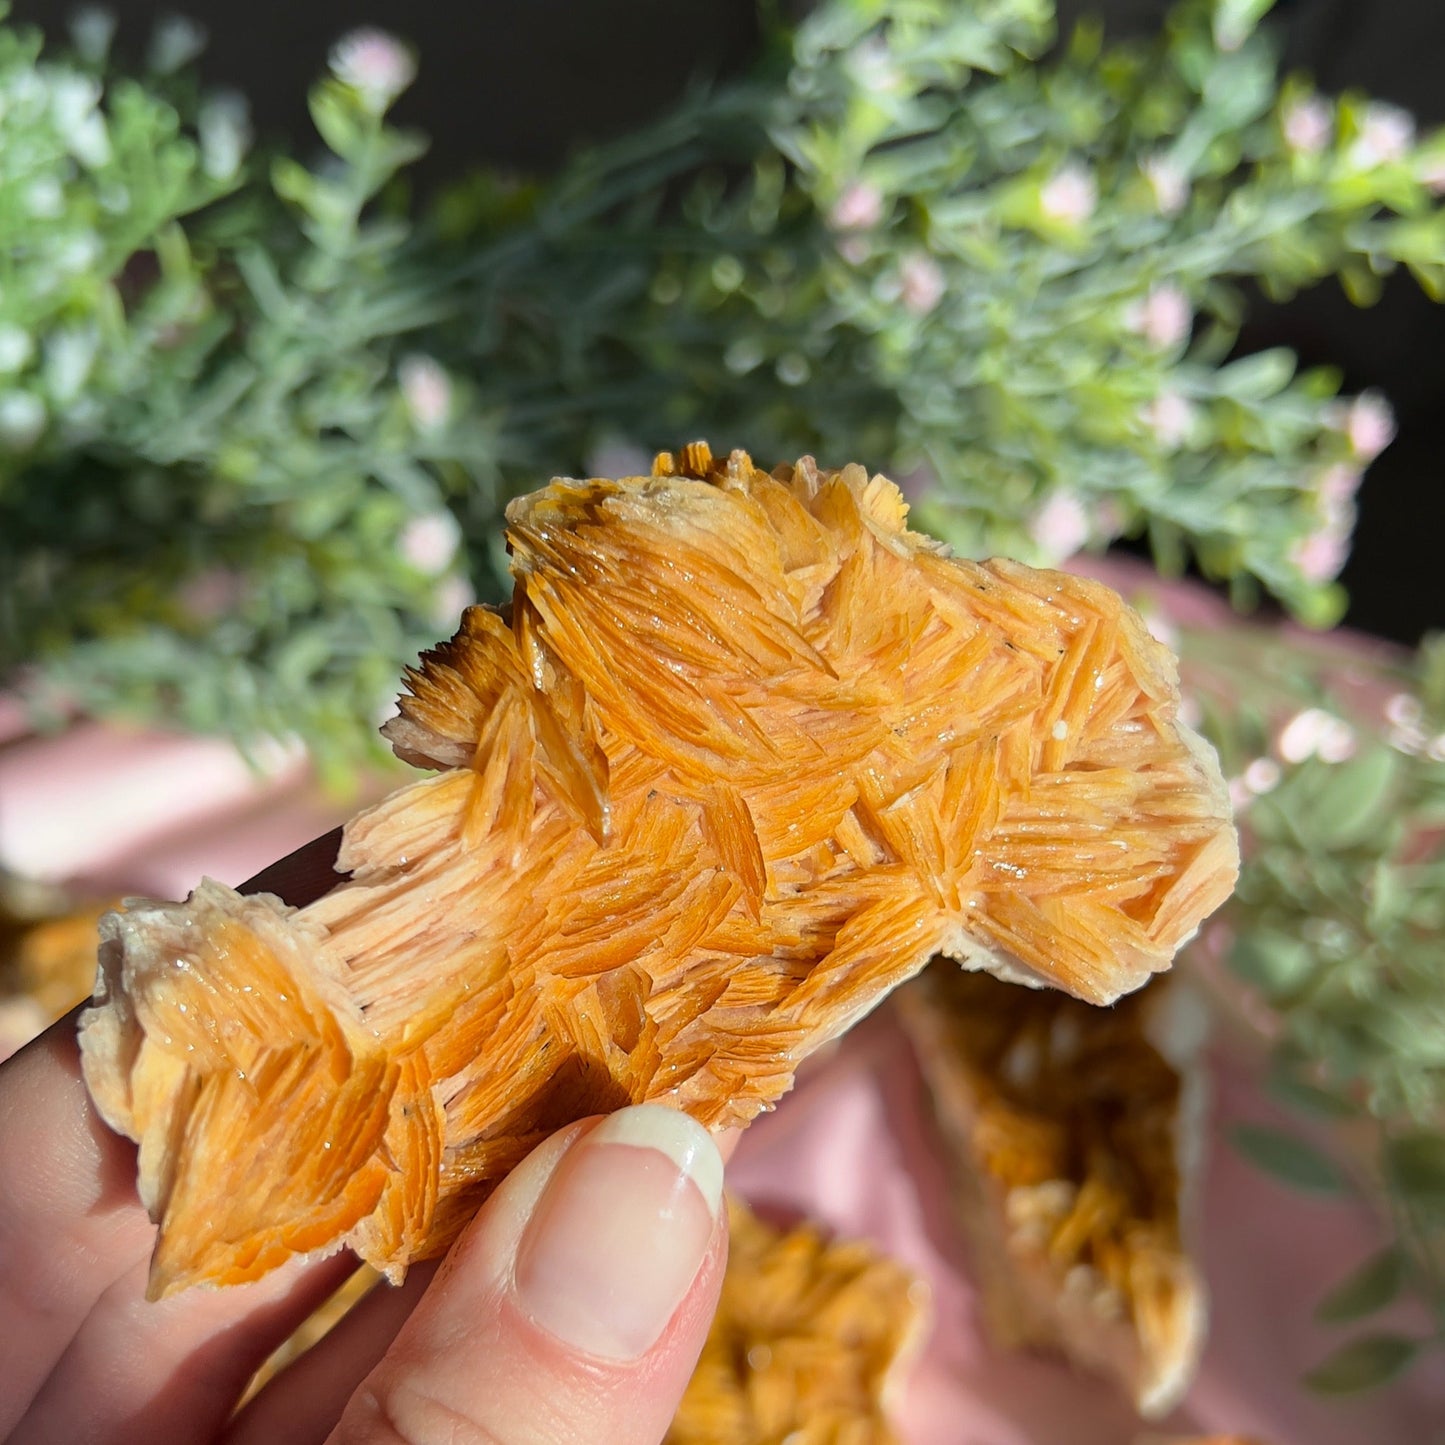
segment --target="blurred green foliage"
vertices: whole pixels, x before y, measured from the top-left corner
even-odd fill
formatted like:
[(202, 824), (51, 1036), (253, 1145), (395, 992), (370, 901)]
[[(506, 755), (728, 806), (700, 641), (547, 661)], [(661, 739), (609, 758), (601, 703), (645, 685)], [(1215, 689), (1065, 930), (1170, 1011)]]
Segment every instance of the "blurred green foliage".
[(475, 175), (416, 215), (403, 179), (425, 141), (387, 123), (387, 107), (412, 76), (412, 57), (390, 37), (364, 32), (340, 43), (310, 105), (329, 155), (313, 166), (287, 155), (248, 156), (244, 108), (234, 96), (200, 96), (189, 68), (195, 34), (172, 22), (141, 80), (110, 75), (103, 17), (83, 16), (71, 51), (52, 57), (29, 29), (0, 28), (0, 669), (42, 718), (77, 709), (254, 737), (297, 733), (338, 780), (365, 754), (401, 661), (448, 628), (466, 594), (501, 591), (500, 512), (509, 496), (601, 457), (632, 457), (700, 435), (772, 459), (813, 451), (832, 463), (859, 458), (904, 478), (924, 523), (968, 553), (1005, 552), (1038, 562), (1145, 533), (1166, 572), (1194, 557), (1247, 604), (1264, 588), (1314, 624), (1335, 619), (1359, 471), (1392, 433), (1388, 409), (1374, 397), (1339, 403), (1331, 375), (1299, 372), (1284, 351), (1229, 360), (1247, 278), (1278, 294), (1334, 274), (1361, 300), (1400, 262), (1434, 289), (1445, 275), (1445, 220), (1435, 202), (1445, 145), (1416, 141), (1406, 116), (1353, 97), (1331, 103), (1278, 76), (1272, 42), (1252, 29), (1259, 5), (1184, 3), (1156, 41), (1110, 44), (1090, 25), (1055, 49), (1047, 0), (826, 0), (796, 31), (776, 33), (755, 77), (692, 97), (649, 129), (582, 156), (545, 181)]
[[(1202, 952), (1222, 956), (1273, 1039), (1267, 1085), (1298, 1121), (1292, 1130), (1250, 1128), (1234, 1139), (1247, 1157), (1293, 1187), (1317, 1194), (1360, 1192), (1379, 1206), (1393, 1237), (1389, 1247), (1334, 1285), (1333, 1267), (1325, 1277), (1316, 1315), (1326, 1324), (1349, 1326), (1374, 1316), (1409, 1289), (1428, 1306), (1429, 1333), (1368, 1333), (1348, 1340), (1306, 1378), (1311, 1387), (1335, 1395), (1384, 1383), (1445, 1337), (1445, 971), (1441, 966), (1445, 908), (1445, 636), (1429, 640), (1416, 655), (1253, 627), (1187, 632), (1179, 639), (1185, 687), (1229, 775), (1246, 857), (1235, 896), (1206, 932)], [(1332, 1137), (1353, 1140), (1350, 1149), (1321, 1153)]]

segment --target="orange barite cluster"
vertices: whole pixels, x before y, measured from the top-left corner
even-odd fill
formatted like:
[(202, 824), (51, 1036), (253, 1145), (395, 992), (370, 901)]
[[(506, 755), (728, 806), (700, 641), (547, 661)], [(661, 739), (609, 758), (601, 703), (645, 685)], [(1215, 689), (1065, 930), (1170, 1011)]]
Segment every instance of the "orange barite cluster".
[(350, 877), (301, 911), (205, 882), (184, 906), (136, 903), (106, 920), (96, 1001), (81, 1025), (87, 1082), (106, 1120), (140, 1142), (141, 1195), (160, 1225), (151, 1292), (254, 1279), (290, 1256), (346, 1245), (391, 1276), (445, 1246), (496, 1184), (546, 1134), (576, 1117), (646, 1099), (673, 1103), (715, 1130), (746, 1123), (788, 1089), (799, 1060), (855, 1021), (935, 954), (1105, 1003), (1158, 971), (1233, 886), (1238, 850), (1214, 755), (1178, 722), (1174, 661), (1115, 594), (1096, 583), (1004, 562), (962, 563), (908, 529), (898, 488), (856, 466), (822, 472), (809, 458), (765, 474), (740, 452), (720, 461), (698, 444), (639, 479), (556, 482), (508, 508), (515, 590), (509, 613), (471, 607), (455, 639), (424, 657), (387, 732), (401, 756), (440, 773), (404, 788), (348, 824), (337, 867)]
[(729, 1259), (716, 1317), (664, 1445), (841, 1445), (895, 1445), (897, 1438), (887, 1423), (890, 1398), (928, 1323), (926, 1286), (864, 1242), (829, 1241), (811, 1224), (780, 1232), (761, 1221), (739, 1200), (729, 1199)]
[(897, 994), (898, 1012), (916, 1047), (948, 1158), (953, 1204), (966, 1237), (990, 1332), (1004, 1346), (1055, 1346), (1078, 1363), (1116, 1379), (1147, 1418), (1159, 1417), (1177, 1404), (1192, 1380), (1205, 1335), (1205, 1287), (1186, 1244), (1204, 1099), (1195, 1054), (1202, 1039), (1202, 1004), (1168, 977), (1107, 1009), (1094, 1009), (1060, 993), (1016, 989), (984, 975), (965, 975), (942, 959)]

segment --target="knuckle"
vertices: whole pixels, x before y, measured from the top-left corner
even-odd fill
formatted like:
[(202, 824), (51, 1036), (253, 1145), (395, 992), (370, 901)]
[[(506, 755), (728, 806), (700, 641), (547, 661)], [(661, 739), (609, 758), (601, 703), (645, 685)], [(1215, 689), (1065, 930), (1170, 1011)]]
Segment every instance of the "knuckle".
[(368, 1380), (354, 1395), (342, 1419), (337, 1439), (347, 1445), (517, 1445), (494, 1431), (492, 1427), (436, 1395), (420, 1381), (405, 1374)]

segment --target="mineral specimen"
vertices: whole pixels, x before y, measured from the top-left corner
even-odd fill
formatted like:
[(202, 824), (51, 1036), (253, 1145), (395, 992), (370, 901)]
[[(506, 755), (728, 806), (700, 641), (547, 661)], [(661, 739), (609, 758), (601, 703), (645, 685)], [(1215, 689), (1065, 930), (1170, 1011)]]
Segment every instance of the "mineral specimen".
[(983, 975), (965, 975), (942, 959), (897, 993), (898, 1010), (917, 1048), (946, 1148), (956, 1213), (967, 1238), (990, 1330), (1002, 1345), (1057, 1347), (1080, 1365), (1116, 1379), (1146, 1418), (1157, 1418), (1177, 1404), (1193, 1377), (1205, 1330), (1205, 1286), (1187, 1246), (1202, 1113), (1201, 1080), (1195, 1057), (1202, 1034), (1202, 1005), (1171, 978), (1157, 981), (1107, 1010), (1091, 1008), (1060, 993), (1021, 990)]
[(895, 1445), (887, 1417), (891, 1394), (927, 1323), (927, 1287), (862, 1242), (830, 1242), (808, 1224), (780, 1232), (757, 1219), (739, 1200), (729, 1198), (729, 1258), (718, 1313), (664, 1445), (768, 1445), (785, 1440), (797, 1445)]
[(745, 1124), (787, 1090), (799, 1060), (864, 1014), (935, 954), (1105, 1003), (1158, 971), (1233, 886), (1238, 851), (1214, 755), (1178, 721), (1174, 661), (1114, 593), (1092, 582), (1004, 562), (963, 563), (908, 529), (898, 488), (856, 466), (824, 472), (808, 458), (768, 475), (739, 452), (718, 460), (702, 444), (659, 457), (650, 478), (556, 482), (508, 508), (515, 591), (509, 609), (469, 608), (453, 641), (424, 656), (386, 733), (403, 758), (439, 772), (400, 790), (347, 825), (334, 889), (300, 911), (204, 881), (184, 906), (135, 901), (105, 920), (95, 1000), (80, 1026), (87, 1083), (105, 1120), (140, 1143), (139, 1192), (159, 1227), (150, 1292), (254, 1279), (288, 1258), (347, 1246), (390, 1276), (443, 1249), (499, 1180), (545, 1135), (570, 1120), (642, 1099), (672, 1102), (715, 1130)]

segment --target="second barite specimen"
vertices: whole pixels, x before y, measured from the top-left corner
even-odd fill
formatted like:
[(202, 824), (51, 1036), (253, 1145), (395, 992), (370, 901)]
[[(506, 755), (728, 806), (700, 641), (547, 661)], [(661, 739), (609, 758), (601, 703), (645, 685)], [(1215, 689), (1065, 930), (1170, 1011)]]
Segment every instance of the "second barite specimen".
[(968, 1240), (985, 1319), (999, 1344), (1056, 1348), (1080, 1365), (1115, 1379), (1146, 1418), (1159, 1418), (1179, 1402), (1193, 1379), (1206, 1330), (1206, 1284), (1189, 1244), (1202, 1145), (1204, 1079), (1197, 1055), (1204, 1036), (1204, 1004), (1171, 974), (1107, 1009), (1094, 1009), (1060, 993), (1019, 990), (984, 975), (964, 975), (942, 959), (896, 994), (896, 1010), (915, 1046), (944, 1146), (955, 1214)]

